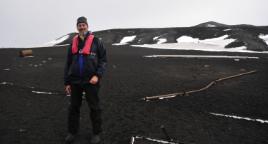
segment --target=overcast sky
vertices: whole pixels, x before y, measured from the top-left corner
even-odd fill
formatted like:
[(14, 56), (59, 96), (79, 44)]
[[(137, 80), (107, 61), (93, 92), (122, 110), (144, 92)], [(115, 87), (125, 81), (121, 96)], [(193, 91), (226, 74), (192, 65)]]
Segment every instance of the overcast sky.
[(89, 26), (92, 31), (116, 28), (166, 27), (174, 27), (191, 26), (208, 21), (215, 21), (227, 24), (241, 24), (268, 25), (268, 7), (268, 0), (0, 0), (0, 18), (1, 22), (0, 33), (0, 47), (24, 47), (37, 45), (45, 43), (68, 33), (76, 31), (76, 19), (80, 16), (86, 16), (88, 19)]

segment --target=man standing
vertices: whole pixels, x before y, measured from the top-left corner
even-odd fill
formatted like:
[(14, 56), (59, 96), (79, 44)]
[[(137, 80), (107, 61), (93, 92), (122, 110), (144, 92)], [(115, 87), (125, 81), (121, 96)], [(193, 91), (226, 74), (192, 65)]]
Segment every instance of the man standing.
[(78, 132), (79, 128), (80, 114), (80, 109), (82, 101), (82, 95), (84, 91), (85, 93), (86, 100), (90, 109), (90, 117), (92, 122), (93, 134), (91, 138), (91, 143), (94, 144), (101, 143), (100, 134), (102, 130), (101, 108), (100, 107), (98, 94), (100, 86), (100, 81), (105, 71), (107, 62), (106, 54), (106, 50), (103, 46), (102, 42), (89, 31), (88, 30), (88, 25), (86, 17), (79, 17), (77, 20), (77, 29), (79, 34), (73, 37), (72, 43), (68, 50), (66, 63), (64, 71), (64, 81), (65, 89), (66, 93), (71, 95), (70, 100), (70, 104), (68, 110), (68, 134), (65, 139), (66, 143), (71, 143), (74, 141), (75, 137)]

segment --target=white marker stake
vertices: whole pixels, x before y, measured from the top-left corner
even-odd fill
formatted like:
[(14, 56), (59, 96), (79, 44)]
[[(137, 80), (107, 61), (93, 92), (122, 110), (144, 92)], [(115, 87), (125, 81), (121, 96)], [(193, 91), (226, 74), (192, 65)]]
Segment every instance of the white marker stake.
[(259, 57), (242, 56), (236, 56), (220, 55), (148, 55), (143, 57), (148, 58), (217, 58), (232, 59), (259, 59)]
[(268, 120), (257, 119), (253, 119), (248, 117), (243, 117), (232, 115), (228, 115), (216, 113), (212, 113), (212, 111), (210, 114), (217, 116), (230, 118), (244, 120), (258, 122), (264, 124), (268, 124)]
[(46, 92), (36, 91), (32, 91), (33, 93), (40, 94), (48, 94), (49, 95), (56, 94), (58, 93)]

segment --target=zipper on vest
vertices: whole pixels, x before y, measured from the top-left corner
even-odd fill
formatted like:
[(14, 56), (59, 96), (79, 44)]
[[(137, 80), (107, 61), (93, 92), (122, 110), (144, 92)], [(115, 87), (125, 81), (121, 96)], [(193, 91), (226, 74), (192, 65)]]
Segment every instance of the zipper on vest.
[(82, 78), (83, 70), (83, 65), (84, 61), (83, 58), (82, 49), (80, 49), (79, 52), (79, 58), (78, 56), (79, 60), (79, 67), (80, 75)]

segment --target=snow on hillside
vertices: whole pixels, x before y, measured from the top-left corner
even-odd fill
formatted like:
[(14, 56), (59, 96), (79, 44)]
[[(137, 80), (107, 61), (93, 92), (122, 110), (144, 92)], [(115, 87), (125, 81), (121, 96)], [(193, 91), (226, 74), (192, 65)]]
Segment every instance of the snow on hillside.
[(232, 42), (236, 41), (234, 40), (236, 39), (228, 39), (228, 35), (223, 35), (223, 36), (216, 38), (207, 39), (203, 40), (200, 40), (201, 43), (204, 43), (213, 45), (217, 45), (223, 47), (224, 47)]
[(166, 42), (168, 40), (165, 38), (154, 37), (153, 40), (157, 40), (157, 44), (161, 44)]
[[(226, 52), (238, 52), (257, 53), (268, 53), (266, 52), (259, 52), (247, 50), (247, 49), (245, 46), (233, 48), (225, 48), (225, 46), (234, 41), (236, 40), (234, 39), (228, 39), (228, 35), (223, 35), (223, 36), (215, 38), (208, 39), (202, 40), (197, 39), (199, 38), (193, 38), (189, 36), (182, 36), (177, 39), (177, 42), (179, 43), (174, 43), (154, 44), (150, 44), (136, 45), (132, 45), (132, 46), (149, 48), (162, 49), (167, 49), (186, 50), (194, 50), (207, 51)], [(267, 34), (266, 36), (260, 36), (264, 39), (267, 40), (268, 38)]]
[[(149, 48), (162, 49), (167, 49), (186, 50), (193, 50), (208, 51), (227, 52), (242, 52), (255, 53), (259, 53), (255, 51), (246, 50), (248, 49), (245, 46), (233, 48), (225, 48), (225, 46), (235, 41), (235, 39), (227, 38), (230, 36), (226, 35), (225, 35), (218, 37), (209, 39), (201, 40), (200, 40), (197, 38), (193, 38), (189, 36), (182, 36), (176, 39), (177, 43), (162, 43), (150, 44), (136, 45), (132, 45), (132, 46)], [(264, 39), (268, 38), (268, 36), (263, 36)]]
[(202, 43), (166, 43), (164, 44), (152, 44), (136, 45), (132, 45), (130, 46), (139, 47), (149, 48), (162, 49), (167, 49), (184, 50), (194, 50), (205, 51), (222, 52), (240, 52), (257, 53), (262, 53), (264, 52), (259, 52), (247, 50), (245, 46), (233, 48), (225, 48), (218, 45), (214, 45)]
[(259, 34), (259, 38), (263, 39), (266, 43), (268, 46), (268, 34), (266, 35), (261, 34), (260, 36)]
[(230, 43), (235, 41), (235, 39), (228, 39), (228, 35), (223, 35), (223, 36), (215, 38), (208, 39), (202, 40), (197, 39), (199, 38), (193, 38), (189, 36), (183, 36), (179, 37), (176, 41), (179, 43), (203, 43), (212, 45), (216, 45), (219, 46), (224, 47)]
[(226, 30), (222, 30), (226, 32), (227, 31), (231, 31), (233, 29), (224, 29)]
[(124, 39), (121, 39), (120, 43), (115, 43), (112, 45), (124, 45), (129, 44), (127, 43), (133, 41), (136, 37), (136, 35), (132, 35), (134, 36), (127, 36), (122, 38)]
[(52, 41), (46, 43), (41, 46), (46, 47), (54, 46), (61, 43), (66, 40), (70, 37), (69, 33), (68, 35), (65, 35)]
[(191, 42), (194, 43), (198, 43), (199, 41), (199, 39), (197, 38), (193, 38), (189, 36), (182, 36), (178, 38), (175, 40), (179, 43), (187, 43)]
[(205, 26), (210, 27), (216, 27), (216, 26), (212, 24), (208, 24)]

